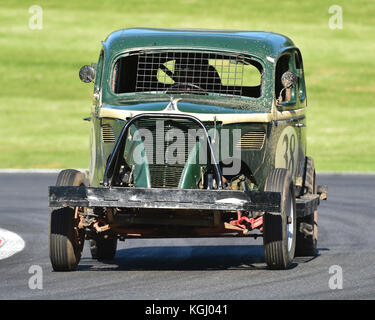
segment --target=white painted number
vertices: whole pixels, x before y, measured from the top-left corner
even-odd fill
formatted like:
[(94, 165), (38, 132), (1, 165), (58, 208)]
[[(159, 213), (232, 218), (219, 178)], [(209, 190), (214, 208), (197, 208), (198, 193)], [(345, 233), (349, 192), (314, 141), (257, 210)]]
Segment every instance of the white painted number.
[(278, 168), (284, 168), (289, 170), (292, 175), (294, 175), (297, 167), (298, 155), (298, 142), (296, 133), (294, 128), (290, 127), (285, 128), (280, 136), (277, 146), (276, 150), (275, 167)]
[(296, 139), (295, 135), (291, 135), (290, 138), (286, 135), (285, 135), (283, 140), (283, 144), (285, 147), (284, 152), (285, 166), (290, 172), (294, 172), (295, 165), (295, 161), (294, 156), (296, 144)]

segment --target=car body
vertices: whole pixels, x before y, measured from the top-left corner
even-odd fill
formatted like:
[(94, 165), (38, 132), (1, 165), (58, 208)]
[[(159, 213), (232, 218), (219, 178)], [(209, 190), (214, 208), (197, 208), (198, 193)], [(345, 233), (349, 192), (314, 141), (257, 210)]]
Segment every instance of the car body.
[[(258, 146), (241, 149), (241, 158), (259, 183), (263, 183), (271, 166), (284, 167), (293, 166), (293, 178), (300, 184), (302, 180), (306, 150), (305, 120), (306, 104), (306, 93), (301, 54), (289, 38), (277, 34), (257, 32), (238, 32), (175, 30), (131, 29), (114, 32), (104, 41), (97, 68), (97, 77), (95, 83), (95, 94), (94, 107), (92, 111), (92, 137), (90, 175), (90, 184), (98, 186), (103, 176), (104, 167), (126, 118), (144, 112), (162, 112), (172, 96), (179, 99), (177, 111), (193, 115), (205, 122), (213, 123), (216, 119), (218, 128), (240, 128), (244, 133), (251, 131), (268, 133), (270, 124), (279, 121), (279, 126), (272, 125), (272, 132), (262, 145), (263, 135), (259, 136)], [(154, 93), (149, 94), (141, 92), (116, 94), (111, 86), (113, 67), (119, 58), (147, 50), (164, 52), (174, 50), (192, 52), (220, 52), (235, 56), (247, 54), (261, 65), (260, 77), (262, 94), (258, 97), (224, 97), (214, 93), (210, 99), (203, 95)], [(277, 108), (275, 102), (282, 87), (281, 76), (285, 70), (285, 56), (289, 56), (290, 71), (301, 72), (299, 87), (293, 90), (292, 99), (281, 108)], [(288, 163), (284, 162), (286, 151), (275, 148), (284, 136), (283, 130), (287, 127), (293, 128), (296, 144), (292, 154), (288, 155)], [(114, 139), (103, 140), (102, 126), (113, 129)], [(293, 121), (293, 127), (286, 124)], [(279, 143), (279, 149), (286, 147)]]
[[(306, 155), (306, 117), (307, 105), (306, 90), (301, 52), (288, 37), (271, 32), (134, 28), (115, 31), (103, 42), (98, 62), (81, 68), (80, 75), (83, 82), (94, 82), (93, 104), (89, 120), (91, 124), (89, 180), (88, 187), (71, 183), (50, 187), (50, 207), (75, 208), (75, 218), (86, 238), (97, 244), (104, 243), (104, 239), (122, 239), (133, 237), (152, 237), (261, 236), (267, 239), (266, 260), (269, 267), (288, 268), (298, 247), (311, 249), (310, 254), (315, 253), (317, 236), (315, 228), (319, 199), (326, 198), (327, 189), (316, 186), (313, 159)], [(272, 261), (272, 250), (284, 250), (284, 257), (279, 261)], [(284, 248), (272, 249), (277, 237), (281, 238)], [(277, 215), (283, 216), (281, 223), (271, 220)], [(280, 228), (280, 236), (270, 229)], [(76, 173), (70, 172), (72, 182)]]

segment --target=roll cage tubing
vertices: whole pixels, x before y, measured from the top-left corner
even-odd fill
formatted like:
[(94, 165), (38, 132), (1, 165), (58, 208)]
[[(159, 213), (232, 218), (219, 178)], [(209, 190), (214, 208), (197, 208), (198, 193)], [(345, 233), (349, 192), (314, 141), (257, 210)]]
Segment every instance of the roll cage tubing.
[(209, 150), (208, 154), (209, 158), (208, 160), (210, 165), (214, 167), (217, 183), (217, 188), (222, 190), (222, 174), (220, 166), (216, 160), (215, 155), (209, 134), (207, 129), (203, 123), (200, 120), (193, 116), (184, 114), (152, 113), (144, 113), (135, 116), (128, 120), (125, 124), (121, 130), (119, 137), (116, 142), (106, 166), (104, 173), (103, 182), (103, 187), (111, 187), (113, 182), (118, 174), (122, 160), (121, 158), (124, 152), (126, 141), (126, 137), (130, 127), (135, 121), (141, 118), (164, 119), (176, 119), (189, 120), (198, 124), (204, 131), (205, 136), (208, 142)]

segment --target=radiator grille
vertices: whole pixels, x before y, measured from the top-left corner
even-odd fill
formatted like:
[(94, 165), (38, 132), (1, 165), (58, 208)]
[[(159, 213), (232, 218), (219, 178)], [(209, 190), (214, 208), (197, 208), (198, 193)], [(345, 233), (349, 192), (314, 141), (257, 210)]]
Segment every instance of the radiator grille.
[[(165, 163), (169, 163), (172, 161), (168, 157), (168, 153), (166, 154), (167, 149), (171, 144), (179, 150), (184, 150), (183, 158), (185, 162), (193, 146), (191, 142), (189, 146), (189, 140), (188, 129), (194, 129), (199, 130), (200, 126), (190, 121), (162, 120), (158, 120), (159, 124), (163, 122), (163, 130), (160, 134), (156, 135), (156, 121), (152, 120), (141, 120), (136, 123), (137, 129), (148, 129), (152, 134), (152, 141), (144, 141), (145, 145), (149, 150), (153, 150), (152, 154), (152, 158), (148, 156), (148, 161), (154, 164), (158, 163), (157, 162), (157, 153), (161, 153), (160, 146), (164, 146)], [(184, 137), (183, 141), (179, 139), (175, 139), (171, 141), (166, 140), (171, 140), (171, 136), (167, 139), (169, 133), (173, 132), (174, 128), (178, 130), (178, 132), (183, 133)], [(181, 142), (181, 145), (177, 144)]]
[(107, 124), (103, 124), (101, 128), (103, 141), (105, 143), (112, 143), (116, 142), (116, 139), (112, 128), (111, 125)]
[(149, 166), (150, 173), (151, 177), (151, 186), (155, 188), (177, 188), (179, 183), (180, 178), (184, 167), (183, 165), (162, 165), (154, 164)]
[(237, 142), (236, 147), (243, 150), (258, 150), (262, 149), (263, 146), (265, 141), (265, 132), (263, 131), (250, 131), (241, 136), (241, 139)]
[[(135, 125), (137, 129), (148, 129), (152, 134), (152, 141), (145, 139), (144, 144), (146, 151), (146, 155), (148, 159), (151, 178), (151, 187), (158, 188), (177, 188), (180, 180), (181, 175), (190, 152), (193, 147), (194, 147), (190, 139), (190, 145), (189, 140), (188, 129), (194, 129), (198, 130), (201, 127), (190, 121), (164, 120), (158, 120), (159, 124), (163, 122), (163, 129), (162, 134), (156, 134), (156, 120), (138, 120)], [(179, 129), (180, 134), (182, 132), (184, 136), (183, 143), (180, 139), (176, 139), (169, 141), (165, 138), (168, 132), (168, 131), (175, 129)], [(166, 150), (173, 143), (173, 149), (183, 150), (183, 154), (180, 158), (176, 154), (172, 154)], [(182, 160), (172, 164), (172, 158), (174, 159), (178, 158)], [(160, 163), (160, 156), (163, 151), (163, 163)], [(147, 154), (147, 150), (152, 151)], [(180, 141), (181, 145), (177, 145)]]

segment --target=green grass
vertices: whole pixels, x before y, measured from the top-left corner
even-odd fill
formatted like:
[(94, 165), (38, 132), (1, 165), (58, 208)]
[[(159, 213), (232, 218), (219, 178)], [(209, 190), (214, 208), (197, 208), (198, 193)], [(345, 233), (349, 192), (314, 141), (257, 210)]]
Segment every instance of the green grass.
[[(84, 4), (80, 1), (65, 1), (43, 0), (38, 1), (2, 0), (0, 7), (0, 168), (47, 168), (88, 167), (89, 155), (89, 124), (81, 119), (90, 114), (92, 86), (81, 83), (78, 78), (79, 66), (97, 61), (101, 41), (112, 31), (120, 28), (141, 26), (146, 27), (199, 28), (266, 30), (285, 34), (292, 38), (303, 54), (308, 97), (308, 153), (313, 156), (319, 171), (375, 171), (375, 2), (371, 0), (335, 1), (331, 3), (324, 0), (304, 1), (235, 1), (231, 0), (211, 1), (194, 0), (122, 1), (88, 1)], [(329, 14), (328, 9), (333, 3), (343, 7), (343, 30), (331, 30), (328, 26)], [(39, 4), (43, 9), (43, 30), (29, 30), (28, 25), (30, 16), (29, 6)]]

